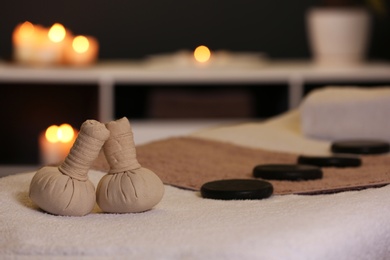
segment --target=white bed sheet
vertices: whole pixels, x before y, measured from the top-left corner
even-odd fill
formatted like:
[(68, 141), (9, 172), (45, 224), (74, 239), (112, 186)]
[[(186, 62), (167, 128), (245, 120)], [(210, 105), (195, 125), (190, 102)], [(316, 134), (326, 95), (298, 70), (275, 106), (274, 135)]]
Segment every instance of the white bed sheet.
[[(60, 259), (64, 258), (93, 259), (234, 259), (388, 259), (390, 255), (390, 186), (380, 188), (346, 192), (328, 195), (302, 196), (297, 195), (273, 196), (269, 199), (252, 201), (220, 201), (201, 198), (198, 192), (189, 191), (167, 186), (163, 200), (151, 211), (135, 214), (104, 214), (96, 207), (92, 214), (82, 217), (67, 217), (55, 216), (39, 211), (28, 198), (28, 185), (34, 173), (24, 173), (0, 178), (0, 259)], [(299, 115), (294, 111), (265, 122), (245, 124), (208, 129), (196, 132), (192, 136), (222, 140), (228, 140), (238, 144), (287, 151), (318, 153), (327, 153), (328, 143), (305, 139), (299, 132)], [(96, 184), (104, 173), (90, 170), (89, 177)]]

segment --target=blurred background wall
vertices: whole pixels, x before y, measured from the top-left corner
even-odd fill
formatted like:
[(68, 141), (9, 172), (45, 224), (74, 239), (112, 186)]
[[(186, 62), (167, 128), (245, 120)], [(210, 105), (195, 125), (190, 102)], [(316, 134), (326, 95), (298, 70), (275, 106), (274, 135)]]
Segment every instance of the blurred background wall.
[[(319, 0), (225, 0), (144, 0), (140, 1), (122, 0), (105, 1), (101, 0), (3, 0), (0, 6), (0, 60), (10, 61), (12, 57), (12, 32), (17, 24), (27, 21), (49, 27), (57, 21), (75, 33), (96, 36), (100, 44), (100, 60), (125, 59), (141, 59), (154, 54), (168, 53), (186, 49), (191, 50), (202, 43), (215, 50), (264, 52), (270, 59), (309, 59), (310, 55), (306, 31), (305, 16), (307, 9), (318, 4)], [(126, 116), (131, 119), (137, 118), (179, 118), (241, 117), (266, 118), (287, 110), (287, 86), (256, 86), (239, 84), (235, 86), (194, 86), (183, 88), (179, 86), (116, 86), (116, 117)], [(60, 124), (66, 122), (76, 127), (80, 126), (84, 120), (97, 117), (96, 107), (98, 94), (95, 86), (35, 84), (6, 84), (0, 84), (0, 117), (2, 121), (0, 133), (0, 164), (35, 164), (39, 161), (37, 136), (51, 124)], [(369, 59), (390, 60), (390, 28), (389, 17), (373, 16), (373, 26), (371, 42), (368, 55)]]
[[(100, 59), (139, 59), (151, 54), (176, 51), (182, 49), (192, 49), (201, 44), (205, 44), (214, 50), (223, 49), (234, 51), (251, 51), (264, 52), (272, 58), (308, 58), (310, 54), (306, 36), (305, 21), (305, 13), (308, 8), (319, 4), (319, 0), (301, 0), (297, 1), (275, 0), (230, 0), (226, 1), (216, 0), (169, 0), (157, 1), (145, 0), (141, 1), (121, 0), (106, 1), (98, 0), (69, 0), (65, 1), (53, 0), (36, 0), (32, 1), (24, 0), (4, 0), (0, 8), (0, 58), (9, 59), (12, 51), (11, 42), (12, 31), (17, 24), (26, 20), (49, 27), (55, 22), (59, 22), (77, 34), (89, 34), (97, 37), (101, 45), (100, 54)], [(390, 28), (389, 17), (381, 17), (375, 16), (369, 57), (377, 59), (390, 59)]]

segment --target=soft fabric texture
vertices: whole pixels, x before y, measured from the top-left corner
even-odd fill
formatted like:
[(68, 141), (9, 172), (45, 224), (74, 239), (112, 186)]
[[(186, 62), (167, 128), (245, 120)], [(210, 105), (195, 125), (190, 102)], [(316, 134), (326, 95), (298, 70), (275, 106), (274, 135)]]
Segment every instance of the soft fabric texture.
[[(113, 259), (164, 259), (181, 260), (222, 259), (227, 260), (248, 259), (308, 259), (325, 260), (332, 259), (357, 260), (387, 259), (390, 254), (390, 186), (324, 195), (274, 195), (267, 199), (248, 201), (221, 201), (201, 198), (199, 192), (189, 191), (166, 185), (163, 199), (150, 211), (134, 214), (104, 214), (96, 205), (90, 215), (82, 217), (72, 217), (54, 216), (41, 211), (28, 197), (28, 187), (34, 173), (27, 173), (0, 178), (0, 259), (7, 259)], [(264, 149), (300, 153), (304, 151), (309, 154), (325, 154), (329, 147), (329, 143), (305, 138), (299, 131), (299, 116), (296, 110), (267, 121), (247, 124), (227, 126), (199, 131), (193, 135), (215, 140), (229, 140), (237, 144)], [(106, 173), (93, 170), (89, 172), (89, 179), (96, 185)]]
[(88, 179), (87, 175), (90, 167), (98, 155), (105, 141), (109, 137), (109, 132), (102, 123), (92, 120), (87, 120), (82, 125), (80, 131), (74, 144), (68, 155), (64, 161), (59, 167), (51, 166), (46, 166), (38, 170), (31, 182), (29, 192), (30, 198), (42, 209), (50, 213), (58, 215), (77, 216), (82, 216), (91, 212), (95, 204), (95, 187)]
[[(161, 202), (152, 210), (143, 213), (131, 214), (105, 214), (96, 206), (90, 215), (82, 217), (72, 217), (54, 216), (40, 211), (28, 198), (27, 191), (33, 172), (0, 178), (0, 259), (7, 259), (83, 259), (154, 259), (187, 260), (222, 259), (227, 260), (278, 259), (282, 260), (305, 259), (327, 260), (329, 259), (358, 260), (386, 259), (390, 254), (389, 244), (390, 240), (390, 187), (325, 195), (306, 196), (296, 195), (273, 196), (269, 199), (249, 201), (221, 201), (201, 198), (199, 193), (166, 186), (166, 192)], [(105, 173), (90, 170), (89, 176), (95, 186)]]
[(223, 126), (199, 130), (189, 135), (190, 136), (210, 140), (225, 142), (250, 148), (257, 148), (280, 152), (296, 153), (310, 155), (330, 155), (330, 145), (329, 141), (316, 139), (308, 138), (302, 134), (300, 114), (298, 110), (292, 110), (264, 121), (243, 123)]
[(390, 87), (375, 87), (369, 88), (347, 87), (328, 87), (311, 91), (301, 104), (300, 110), (302, 119), (302, 130), (303, 134), (310, 138), (322, 139), (332, 141), (347, 139), (377, 139), (390, 142)]
[[(177, 137), (153, 142), (137, 147), (139, 162), (155, 172), (162, 179), (164, 183), (179, 187), (197, 190), (206, 182), (223, 179), (256, 179), (253, 175), (253, 168), (258, 165), (269, 164), (297, 164), (298, 154), (272, 151), (245, 147), (223, 142), (191, 137)], [(266, 180), (273, 184), (275, 194), (304, 194), (325, 193), (385, 185), (390, 183), (390, 157), (386, 155), (377, 155), (373, 156), (362, 156), (362, 165), (358, 167), (337, 168), (333, 167), (322, 168), (323, 178), (314, 180), (300, 181), (288, 181)]]
[(117, 213), (126, 213), (143, 212), (152, 208), (161, 201), (164, 193), (164, 185), (158, 176), (150, 170), (141, 166), (137, 160), (136, 152), (131, 125), (126, 117), (107, 123), (106, 126), (110, 133), (110, 137), (104, 144), (103, 149), (105, 156), (110, 168), (109, 173), (102, 178), (97, 188), (97, 202), (101, 209), (106, 212)]

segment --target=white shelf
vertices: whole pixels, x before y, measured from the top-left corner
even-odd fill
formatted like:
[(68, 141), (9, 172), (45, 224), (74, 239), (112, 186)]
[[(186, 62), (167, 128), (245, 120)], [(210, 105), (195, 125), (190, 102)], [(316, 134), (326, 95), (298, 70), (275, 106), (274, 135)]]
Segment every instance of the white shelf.
[[(300, 103), (303, 96), (305, 84), (331, 84), (335, 82), (381, 83), (390, 81), (390, 63), (382, 62), (371, 62), (352, 67), (320, 67), (308, 61), (291, 60), (293, 61), (264, 61), (257, 64), (253, 62), (244, 66), (213, 66), (200, 68), (195, 66), (179, 66), (167, 63), (122, 61), (102, 61), (93, 66), (80, 68), (70, 67), (29, 67), (0, 61), (0, 83), (13, 83), (92, 84), (97, 85), (99, 92), (99, 120), (105, 123), (114, 119), (114, 91), (117, 84), (131, 85), (142, 84), (154, 84), (158, 85), (175, 84), (185, 87), (187, 83), (198, 85), (216, 83), (220, 86), (224, 84), (238, 83), (243, 84), (247, 83), (263, 84), (282, 84), (288, 86), (289, 96), (289, 109), (296, 108)], [(147, 121), (133, 122), (136, 143), (138, 144), (174, 135), (186, 134), (202, 128), (222, 123), (218, 121), (181, 123), (164, 121), (163, 122)], [(39, 166), (33, 165), (24, 166), (14, 165), (2, 165), (0, 169), (0, 176), (34, 170)]]
[(0, 62), (0, 82), (21, 83), (81, 83), (96, 84), (99, 89), (99, 120), (104, 122), (112, 120), (114, 116), (114, 89), (116, 84), (138, 84), (142, 83), (151, 84), (174, 84), (181, 83), (184, 88), (186, 83), (199, 84), (211, 83), (228, 84), (232, 83), (281, 84), (286, 84), (289, 88), (289, 109), (294, 108), (298, 106), (303, 96), (304, 85), (312, 83), (353, 82), (371, 83), (380, 82), (390, 82), (390, 63), (382, 62), (372, 62), (350, 67), (325, 67), (317, 66), (309, 61), (264, 61), (257, 63), (251, 63), (246, 66), (234, 66), (230, 65), (202, 67), (194, 66), (178, 66), (173, 64), (153, 62), (116, 61), (102, 61), (93, 66), (80, 68), (72, 67), (28, 67), (4, 62)]

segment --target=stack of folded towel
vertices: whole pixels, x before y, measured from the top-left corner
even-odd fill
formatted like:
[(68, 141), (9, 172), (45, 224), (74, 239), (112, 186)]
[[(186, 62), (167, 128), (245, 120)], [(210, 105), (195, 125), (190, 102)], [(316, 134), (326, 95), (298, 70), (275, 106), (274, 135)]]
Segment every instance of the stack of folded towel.
[(372, 87), (368, 88), (354, 87), (326, 87), (310, 92), (301, 104), (300, 111), (302, 132), (305, 136), (313, 138), (331, 141), (346, 139), (376, 139), (390, 142), (390, 87)]

